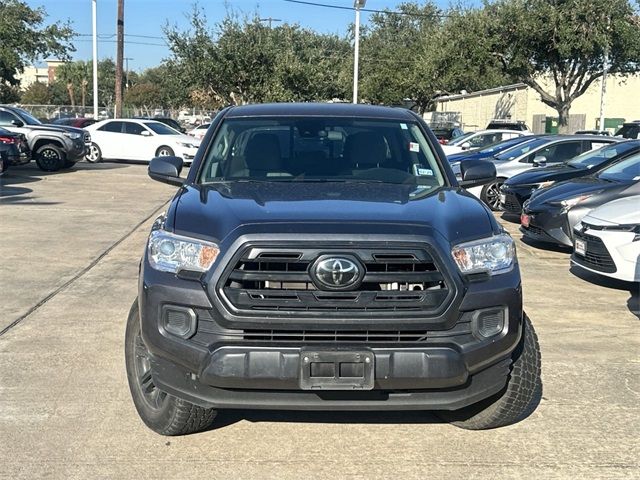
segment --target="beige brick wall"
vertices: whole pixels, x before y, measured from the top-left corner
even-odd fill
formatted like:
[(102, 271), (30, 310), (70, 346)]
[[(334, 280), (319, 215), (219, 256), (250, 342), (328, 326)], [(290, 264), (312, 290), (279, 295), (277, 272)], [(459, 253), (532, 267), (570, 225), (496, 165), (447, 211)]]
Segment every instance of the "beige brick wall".
[[(468, 131), (483, 129), (492, 118), (505, 117), (509, 113), (511, 119), (524, 121), (531, 127), (534, 115), (543, 114), (552, 117), (557, 117), (557, 112), (541, 102), (539, 96), (534, 90), (521, 85), (468, 94), (446, 97), (439, 101), (437, 107), (437, 111), (461, 112), (463, 128)], [(605, 118), (624, 118), (626, 121), (640, 119), (640, 74), (624, 78), (613, 76), (608, 77), (605, 110)], [(584, 95), (574, 100), (570, 114), (586, 114), (586, 129), (596, 129), (596, 121), (599, 117), (601, 83), (597, 80)]]

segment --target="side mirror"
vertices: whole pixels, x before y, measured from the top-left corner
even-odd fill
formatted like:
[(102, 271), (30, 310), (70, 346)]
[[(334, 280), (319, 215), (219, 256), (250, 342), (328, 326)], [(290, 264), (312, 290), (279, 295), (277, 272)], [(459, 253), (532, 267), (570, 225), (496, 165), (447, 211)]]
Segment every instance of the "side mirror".
[(12, 125), (19, 128), (24, 126), (24, 124), (21, 120), (17, 120), (15, 119), (10, 121), (11, 125)]
[(462, 150), (467, 150), (471, 148), (471, 146), (470, 142), (464, 142), (461, 146)]
[(143, 130), (140, 134), (141, 136), (150, 137), (151, 135), (151, 133), (147, 130)]
[(182, 158), (173, 156), (154, 157), (151, 161), (148, 168), (148, 173), (151, 178), (162, 183), (166, 183), (170, 185), (180, 186), (184, 184), (184, 179), (180, 177), (180, 174), (184, 163)]
[(461, 187), (469, 188), (486, 184), (495, 180), (497, 175), (495, 166), (492, 162), (485, 160), (464, 160), (460, 162), (460, 170), (462, 180), (458, 182)]
[(546, 157), (542, 156), (536, 156), (533, 160), (534, 167), (535, 166), (546, 166), (547, 161)]

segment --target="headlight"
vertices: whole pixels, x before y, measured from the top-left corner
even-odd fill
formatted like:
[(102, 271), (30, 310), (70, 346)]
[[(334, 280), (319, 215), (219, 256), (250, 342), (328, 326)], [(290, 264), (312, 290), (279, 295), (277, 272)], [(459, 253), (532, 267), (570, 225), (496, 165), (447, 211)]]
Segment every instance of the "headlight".
[(161, 230), (153, 230), (150, 235), (147, 246), (149, 263), (154, 269), (167, 272), (177, 273), (182, 270), (187, 270), (203, 272), (207, 271), (215, 261), (220, 251), (217, 245), (213, 243), (177, 235)]
[(80, 139), (83, 135), (79, 133), (73, 132), (64, 132), (63, 135), (71, 139), (75, 140)]
[(185, 148), (197, 148), (199, 147), (191, 143), (182, 142), (178, 142), (178, 145)]
[(452, 250), (452, 255), (461, 272), (465, 274), (482, 273), (499, 274), (508, 272), (512, 270), (516, 258), (514, 242), (508, 234), (504, 233), (492, 237), (462, 244), (455, 246)]
[(555, 183), (555, 181), (551, 180), (549, 181), (542, 182), (538, 184), (537, 183), (537, 188), (541, 189), (549, 187)]

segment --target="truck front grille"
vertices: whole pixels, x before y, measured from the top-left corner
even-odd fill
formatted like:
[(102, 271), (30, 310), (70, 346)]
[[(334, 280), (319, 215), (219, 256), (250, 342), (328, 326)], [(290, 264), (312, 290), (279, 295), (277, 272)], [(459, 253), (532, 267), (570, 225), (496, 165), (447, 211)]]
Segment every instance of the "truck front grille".
[[(328, 248), (317, 247), (296, 249), (251, 247), (245, 248), (236, 258), (222, 276), (218, 289), (233, 311), (258, 315), (269, 311), (284, 313), (288, 312), (301, 316), (315, 316), (330, 313), (353, 316), (369, 316), (378, 314), (411, 315), (428, 313), (439, 309), (448, 297), (451, 291), (445, 276), (427, 250), (416, 248), (408, 249), (356, 248), (345, 248), (334, 247)], [(318, 288), (309, 271), (316, 260), (323, 255), (348, 255), (356, 258), (364, 269), (362, 280), (355, 288), (345, 291), (332, 291)]]

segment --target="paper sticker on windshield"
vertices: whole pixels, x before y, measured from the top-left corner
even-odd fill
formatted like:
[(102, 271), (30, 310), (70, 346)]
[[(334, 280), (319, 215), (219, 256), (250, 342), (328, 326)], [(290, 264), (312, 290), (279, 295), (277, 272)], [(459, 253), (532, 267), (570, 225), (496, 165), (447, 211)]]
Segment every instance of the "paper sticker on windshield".
[(412, 152), (419, 152), (420, 150), (419, 144), (414, 142), (410, 142), (409, 145), (409, 150)]
[(403, 123), (400, 124), (401, 128), (401, 129), (405, 130), (409, 129), (408, 128), (407, 124)]
[(418, 168), (417, 171), (418, 176), (433, 176), (433, 170), (424, 168)]

